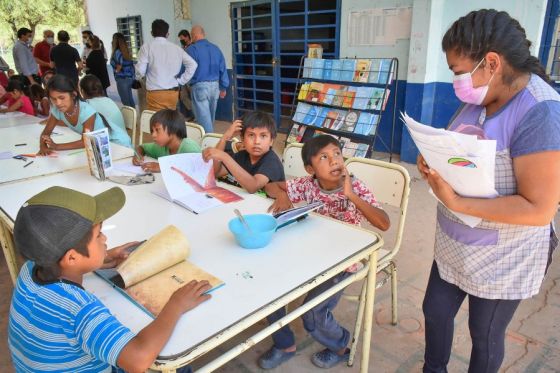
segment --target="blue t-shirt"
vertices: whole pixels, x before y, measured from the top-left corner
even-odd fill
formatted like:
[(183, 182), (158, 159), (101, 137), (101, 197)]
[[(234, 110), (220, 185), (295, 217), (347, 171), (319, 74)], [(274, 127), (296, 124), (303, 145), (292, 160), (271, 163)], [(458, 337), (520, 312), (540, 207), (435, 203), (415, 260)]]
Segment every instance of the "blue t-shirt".
[(8, 342), (13, 362), (17, 372), (99, 372), (116, 365), (120, 352), (135, 336), (127, 327), (123, 326), (95, 296), (83, 289), (80, 285), (62, 280), (41, 284), (34, 272), (34, 262), (28, 261), (23, 266), (18, 277), (12, 298), (8, 327)]
[[(118, 48), (114, 53), (111, 59), (110, 63), (113, 68), (115, 78), (135, 78), (135, 70), (133, 61), (124, 59), (122, 52)], [(118, 72), (116, 72), (116, 66), (121, 64), (121, 70)]]
[[(83, 124), (93, 115), (95, 115), (94, 130), (104, 129), (105, 125), (101, 117), (92, 106), (86, 102), (79, 100), (80, 109), (77, 123), (75, 126), (69, 123), (65, 115), (56, 108), (56, 106), (52, 105), (50, 112), (53, 117), (63, 122), (68, 127), (79, 134), (83, 134)], [(131, 140), (126, 130), (113, 123), (107, 118), (106, 119), (109, 125), (109, 135), (110, 141), (127, 147), (132, 147)]]

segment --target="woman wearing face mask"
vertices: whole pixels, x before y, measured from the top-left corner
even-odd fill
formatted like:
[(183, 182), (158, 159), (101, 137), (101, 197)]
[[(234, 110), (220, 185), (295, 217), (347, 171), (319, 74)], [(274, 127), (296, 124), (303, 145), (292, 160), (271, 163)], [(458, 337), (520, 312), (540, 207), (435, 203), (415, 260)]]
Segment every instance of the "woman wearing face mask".
[(125, 130), (117, 125), (112, 123), (95, 111), (93, 107), (81, 99), (76, 86), (72, 80), (63, 75), (57, 74), (47, 83), (47, 94), (51, 102), (51, 110), (44, 129), (40, 137), (40, 155), (47, 155), (56, 150), (67, 150), (83, 148), (84, 144), (81, 139), (67, 143), (56, 143), (50, 136), (56, 125), (65, 125), (79, 134), (89, 131), (97, 130), (107, 127), (108, 129), (110, 141), (125, 146), (132, 147), (130, 138)]
[[(547, 83), (548, 79), (539, 61), (529, 51), (530, 44), (521, 25), (506, 13), (493, 10), (478, 10), (458, 19), (445, 34), (441, 45), (454, 76), (454, 88), (457, 96), (464, 104), (452, 120), (449, 129), (455, 130), (462, 125), (478, 126), (486, 138), (497, 140), (495, 183), (499, 196), (492, 199), (470, 198), (457, 195), (447, 182), (426, 164), (422, 157), (418, 157), (418, 168), (439, 199), (434, 260), (423, 304), (426, 340), (424, 372), (445, 372), (451, 351), (455, 315), (467, 295), (469, 303), (469, 326), (472, 342), (469, 372), (497, 372), (503, 360), (506, 329), (521, 301), (538, 293), (553, 251), (558, 242), (552, 224), (560, 198), (560, 95)], [(482, 222), (474, 228), (465, 225), (449, 211), (462, 213), (482, 218)]]

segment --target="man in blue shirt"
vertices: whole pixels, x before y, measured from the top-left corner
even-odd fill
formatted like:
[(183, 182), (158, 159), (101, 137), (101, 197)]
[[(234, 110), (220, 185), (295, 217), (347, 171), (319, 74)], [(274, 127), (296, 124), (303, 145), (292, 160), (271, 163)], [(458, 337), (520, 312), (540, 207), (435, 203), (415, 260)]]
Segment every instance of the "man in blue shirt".
[(187, 53), (197, 62), (198, 66), (190, 82), (192, 93), (193, 110), (198, 123), (204, 127), (207, 132), (213, 132), (213, 126), (218, 99), (225, 97), (229, 82), (224, 56), (218, 47), (205, 39), (205, 33), (203, 27), (196, 25), (192, 27), (191, 36), (193, 44), (187, 48)]
[(15, 43), (13, 49), (13, 57), (16, 69), (18, 73), (28, 78), (30, 84), (41, 83), (40, 79), (38, 75), (39, 71), (39, 68), (37, 64), (30, 48), (32, 39), (32, 30), (25, 28), (20, 28), (17, 33), (18, 40)]

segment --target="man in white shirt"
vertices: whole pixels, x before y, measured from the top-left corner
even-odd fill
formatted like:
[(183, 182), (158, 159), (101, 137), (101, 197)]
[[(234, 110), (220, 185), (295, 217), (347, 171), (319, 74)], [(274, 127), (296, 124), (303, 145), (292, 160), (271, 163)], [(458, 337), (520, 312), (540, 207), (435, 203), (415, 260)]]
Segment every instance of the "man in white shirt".
[[(152, 35), (155, 39), (150, 42), (143, 45), (140, 50), (136, 67), (137, 77), (146, 77), (146, 95), (147, 109), (156, 111), (167, 108), (175, 110), (177, 106), (179, 90), (179, 86), (187, 84), (193, 75), (197, 68), (197, 64), (183, 49), (167, 40), (169, 28), (169, 24), (159, 18), (152, 22)], [(185, 70), (181, 73), (183, 66)]]

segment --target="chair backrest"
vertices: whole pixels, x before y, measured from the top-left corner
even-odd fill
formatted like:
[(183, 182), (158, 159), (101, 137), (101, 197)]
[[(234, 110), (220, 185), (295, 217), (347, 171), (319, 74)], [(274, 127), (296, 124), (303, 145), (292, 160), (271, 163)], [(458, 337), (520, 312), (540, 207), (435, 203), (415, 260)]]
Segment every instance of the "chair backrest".
[(139, 145), (143, 143), (144, 132), (145, 133), (151, 133), (150, 128), (150, 121), (151, 117), (155, 114), (155, 111), (151, 110), (145, 110), (141, 113), (140, 122), (140, 128), (139, 139), (138, 143)]
[(187, 133), (187, 137), (195, 141), (200, 145), (205, 134), (205, 132), (204, 128), (200, 125), (195, 123), (189, 122), (185, 122), (186, 124)]
[(136, 109), (129, 106), (122, 106), (120, 110), (123, 117), (126, 128), (131, 130), (131, 137), (133, 146), (136, 146), (137, 141), (136, 136), (137, 138), (137, 114)]
[(201, 142), (201, 149), (203, 149), (211, 147), (215, 147), (223, 135), (222, 134), (214, 133), (207, 133), (202, 137)]
[[(377, 201), (396, 207), (400, 210), (399, 219), (397, 227), (395, 244), (388, 255), (379, 260), (385, 262), (392, 259), (398, 251), (401, 245), (410, 191), (410, 177), (407, 170), (403, 167), (397, 164), (377, 160), (361, 158), (349, 158), (345, 163), (348, 171), (362, 181), (373, 193)], [(396, 223), (392, 221), (392, 226)]]
[(297, 177), (309, 175), (305, 169), (302, 158), (301, 153), (304, 144), (296, 143), (291, 143), (286, 146), (284, 151), (282, 159), (284, 167), (284, 172), (287, 177)]

